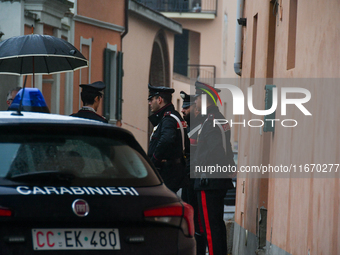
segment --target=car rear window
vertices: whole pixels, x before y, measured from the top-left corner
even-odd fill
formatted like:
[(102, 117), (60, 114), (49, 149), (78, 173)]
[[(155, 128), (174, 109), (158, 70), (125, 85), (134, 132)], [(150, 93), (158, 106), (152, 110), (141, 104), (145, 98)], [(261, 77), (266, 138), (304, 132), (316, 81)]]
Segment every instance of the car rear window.
[(18, 176), (43, 172), (64, 172), (73, 174), (77, 179), (105, 179), (106, 181), (115, 180), (119, 180), (121, 184), (127, 185), (144, 186), (159, 184), (159, 180), (150, 166), (140, 153), (121, 140), (105, 137), (92, 137), (88, 136), (32, 134), (28, 135), (9, 134), (11, 135), (0, 135), (0, 162), (2, 162), (0, 168), (0, 177), (12, 178), (13, 179)]

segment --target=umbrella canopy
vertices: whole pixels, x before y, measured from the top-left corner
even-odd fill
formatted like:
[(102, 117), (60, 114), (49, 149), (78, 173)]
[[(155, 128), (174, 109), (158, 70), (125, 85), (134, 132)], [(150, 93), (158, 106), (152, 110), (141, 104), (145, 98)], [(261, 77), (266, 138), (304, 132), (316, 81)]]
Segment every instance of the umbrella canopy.
[(88, 61), (73, 45), (63, 39), (47, 35), (32, 34), (28, 35), (12, 37), (0, 43), (0, 73), (5, 74), (23, 75), (32, 74), (51, 74), (77, 70), (88, 66)]

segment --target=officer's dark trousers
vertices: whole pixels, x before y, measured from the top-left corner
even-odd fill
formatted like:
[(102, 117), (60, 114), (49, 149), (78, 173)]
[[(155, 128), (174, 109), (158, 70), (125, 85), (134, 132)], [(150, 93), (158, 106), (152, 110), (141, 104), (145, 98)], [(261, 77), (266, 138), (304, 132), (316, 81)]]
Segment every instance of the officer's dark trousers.
[(200, 219), (198, 206), (197, 191), (194, 190), (194, 184), (195, 180), (194, 179), (190, 179), (190, 183), (189, 183), (188, 187), (182, 189), (182, 200), (192, 206), (194, 211), (195, 236), (196, 244), (196, 248), (197, 252), (196, 255), (206, 255), (206, 238), (204, 234), (203, 228), (201, 222), (200, 224)]
[[(206, 238), (206, 243), (208, 247), (209, 251), (209, 255), (227, 255), (226, 229), (225, 223), (223, 218), (224, 214), (224, 199), (227, 189), (221, 190), (205, 190), (197, 191), (198, 203), (200, 218), (200, 222), (202, 225), (204, 233), (203, 233)], [(203, 247), (196, 247), (201, 250), (197, 250), (197, 254), (205, 254), (205, 249), (203, 252)]]

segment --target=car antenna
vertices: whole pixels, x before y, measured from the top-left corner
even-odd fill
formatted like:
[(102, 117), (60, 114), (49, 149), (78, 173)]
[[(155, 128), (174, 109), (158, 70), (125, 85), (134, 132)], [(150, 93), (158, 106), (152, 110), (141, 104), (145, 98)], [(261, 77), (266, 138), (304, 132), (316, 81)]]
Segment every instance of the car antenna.
[(24, 96), (25, 88), (26, 87), (27, 75), (26, 75), (25, 79), (24, 84), (21, 95), (19, 107), (18, 106), (17, 112), (13, 113), (12, 114), (12, 115), (23, 116), (23, 114), (21, 112), (22, 104)]

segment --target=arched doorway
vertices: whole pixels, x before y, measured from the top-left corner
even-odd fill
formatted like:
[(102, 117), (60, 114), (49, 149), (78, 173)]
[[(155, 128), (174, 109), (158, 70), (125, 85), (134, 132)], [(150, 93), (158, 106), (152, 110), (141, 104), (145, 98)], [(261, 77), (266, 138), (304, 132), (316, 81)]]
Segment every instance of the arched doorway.
[(149, 83), (153, 85), (154, 86), (162, 86), (169, 87), (170, 85), (169, 56), (167, 43), (164, 32), (161, 29), (157, 34), (154, 41), (153, 46), (151, 60), (149, 78)]
[[(168, 47), (165, 34), (163, 30), (160, 30), (156, 35), (153, 44), (151, 59), (150, 68), (149, 79), (149, 83), (153, 86), (159, 86), (170, 87), (170, 69), (169, 56)], [(149, 121), (148, 128), (148, 141), (153, 129), (153, 127)], [(152, 114), (150, 110), (148, 105), (149, 116)]]

